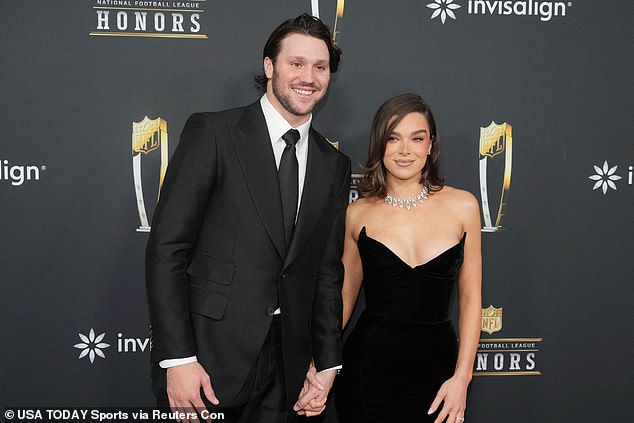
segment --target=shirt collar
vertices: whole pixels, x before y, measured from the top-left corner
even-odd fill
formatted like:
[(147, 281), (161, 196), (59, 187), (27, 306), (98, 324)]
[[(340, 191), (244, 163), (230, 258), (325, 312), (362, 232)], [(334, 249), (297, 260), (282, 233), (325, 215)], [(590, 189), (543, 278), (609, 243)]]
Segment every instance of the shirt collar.
[[(260, 100), (261, 107), (264, 115), (271, 141), (274, 143), (280, 140), (285, 133), (293, 127), (284, 118), (273, 106), (270, 102), (265, 93)], [(312, 113), (306, 122), (298, 127), (293, 129), (297, 129), (300, 134), (300, 139), (297, 144), (303, 144), (308, 138), (308, 134), (312, 120)]]

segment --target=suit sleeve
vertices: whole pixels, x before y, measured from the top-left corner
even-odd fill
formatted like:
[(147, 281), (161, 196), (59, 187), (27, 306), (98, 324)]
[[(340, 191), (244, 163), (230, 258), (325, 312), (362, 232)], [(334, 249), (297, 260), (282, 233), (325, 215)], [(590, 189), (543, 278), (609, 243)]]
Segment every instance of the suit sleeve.
[(319, 371), (341, 365), (343, 348), (342, 335), (342, 299), (343, 265), (341, 261), (345, 227), (345, 216), (349, 198), (350, 176), (350, 159), (342, 155), (338, 168), (335, 195), (333, 199), (335, 210), (329, 236), (319, 270), (315, 297), (313, 303), (312, 322), (311, 326), (312, 330), (313, 356), (316, 368)]
[(197, 354), (189, 315), (187, 267), (215, 180), (216, 160), (216, 146), (210, 118), (201, 114), (194, 114), (188, 119), (182, 132), (179, 144), (169, 164), (157, 207), (153, 216), (152, 227), (146, 251), (146, 278), (151, 324), (151, 358), (154, 363), (162, 360), (193, 356)]

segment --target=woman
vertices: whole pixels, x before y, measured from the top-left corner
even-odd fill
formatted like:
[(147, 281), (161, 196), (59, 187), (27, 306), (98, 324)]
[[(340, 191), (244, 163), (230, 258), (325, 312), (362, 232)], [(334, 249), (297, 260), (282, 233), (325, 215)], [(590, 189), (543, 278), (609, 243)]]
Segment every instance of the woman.
[[(343, 259), (345, 270), (343, 293), (343, 323), (345, 327), (352, 313), (363, 280), (367, 306), (345, 344), (342, 374), (338, 377), (336, 397), (340, 420), (345, 423), (370, 422), (464, 422), (467, 388), (470, 381), (480, 331), (481, 311), (481, 245), (479, 205), (471, 193), (444, 185), (438, 174), (439, 142), (433, 114), (422, 98), (411, 93), (391, 98), (381, 106), (373, 121), (366, 175), (359, 188), (365, 197), (350, 205), (347, 212)], [(459, 303), (459, 343), (449, 317), (456, 283)]]

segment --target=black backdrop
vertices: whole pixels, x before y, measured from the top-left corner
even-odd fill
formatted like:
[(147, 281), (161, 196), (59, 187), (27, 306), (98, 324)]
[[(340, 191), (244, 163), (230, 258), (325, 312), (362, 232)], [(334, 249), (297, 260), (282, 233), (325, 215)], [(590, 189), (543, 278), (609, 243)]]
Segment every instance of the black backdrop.
[[(383, 100), (401, 92), (415, 92), (424, 96), (434, 108), (442, 140), (442, 171), (448, 184), (470, 190), (480, 198), (479, 155), (480, 128), (495, 122), (512, 126), (512, 136), (505, 139), (507, 151), (512, 146), (512, 175), (500, 231), (483, 233), (484, 269), (483, 305), (503, 309), (501, 317), (485, 311), (483, 339), (466, 415), (471, 422), (630, 421), (634, 344), (627, 330), (633, 326), (633, 280), (634, 188), (632, 25), (633, 7), (631, 1), (590, 1), (363, 0), (347, 2), (337, 22), (337, 41), (344, 50), (341, 68), (332, 81), (329, 94), (316, 113), (314, 124), (358, 164), (364, 161), (371, 117)], [(0, 406), (147, 406), (154, 402), (149, 383), (148, 318), (144, 287), (143, 259), (147, 233), (141, 231), (133, 171), (133, 155), (140, 155), (146, 209), (151, 215), (159, 172), (160, 148), (146, 153), (132, 152), (132, 123), (161, 117), (168, 127), (160, 141), (171, 155), (188, 114), (245, 104), (258, 98), (251, 76), (261, 70), (261, 49), (271, 30), (282, 20), (303, 12), (317, 14), (332, 27), (337, 4), (335, 0), (152, 2), (128, 0), (9, 0), (0, 2), (0, 291), (2, 330)], [(505, 154), (489, 158), (488, 186), (491, 213), (496, 216)], [(146, 28), (136, 21), (136, 13), (146, 13)], [(326, 421), (336, 422), (330, 406)]]

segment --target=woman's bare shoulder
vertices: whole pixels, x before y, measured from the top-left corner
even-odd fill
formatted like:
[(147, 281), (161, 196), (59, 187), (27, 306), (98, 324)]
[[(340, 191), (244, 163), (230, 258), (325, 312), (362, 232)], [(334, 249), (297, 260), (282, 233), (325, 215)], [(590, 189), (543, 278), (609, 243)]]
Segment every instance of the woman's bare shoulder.
[(363, 197), (349, 204), (348, 209), (349, 213), (351, 211), (354, 213), (359, 213), (371, 208), (377, 204), (377, 202), (384, 201), (377, 197), (373, 197), (367, 198)]
[(438, 199), (442, 201), (447, 207), (460, 213), (470, 214), (474, 213), (479, 213), (479, 204), (475, 196), (471, 192), (453, 187), (449, 186), (445, 186), (434, 195), (438, 195)]
[(360, 220), (367, 216), (368, 213), (375, 207), (377, 203), (384, 200), (375, 197), (370, 198), (363, 198), (359, 199), (352, 203), (348, 205), (346, 221), (347, 219), (347, 225), (356, 227)]
[(445, 201), (459, 202), (470, 203), (477, 203), (475, 196), (469, 191), (457, 188), (450, 186), (446, 185), (436, 194), (441, 194)]

